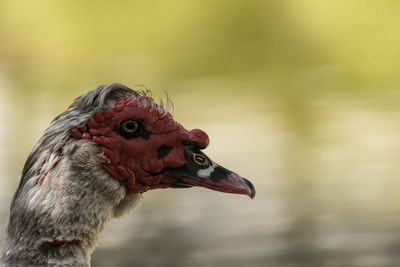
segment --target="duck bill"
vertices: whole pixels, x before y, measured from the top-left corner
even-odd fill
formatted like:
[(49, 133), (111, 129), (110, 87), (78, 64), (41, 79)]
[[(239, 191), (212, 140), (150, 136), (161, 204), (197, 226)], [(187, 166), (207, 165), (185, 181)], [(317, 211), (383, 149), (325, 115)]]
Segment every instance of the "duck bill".
[[(247, 195), (253, 199), (255, 195), (255, 188), (251, 182), (235, 173), (219, 165), (210, 159), (203, 153), (199, 151), (194, 152), (186, 150), (185, 153), (186, 163), (184, 166), (177, 168), (170, 168), (165, 170), (166, 174), (177, 181), (171, 185), (175, 187), (183, 187), (198, 186), (226, 193), (243, 194)], [(205, 159), (205, 162), (201, 161), (199, 165), (199, 159)]]

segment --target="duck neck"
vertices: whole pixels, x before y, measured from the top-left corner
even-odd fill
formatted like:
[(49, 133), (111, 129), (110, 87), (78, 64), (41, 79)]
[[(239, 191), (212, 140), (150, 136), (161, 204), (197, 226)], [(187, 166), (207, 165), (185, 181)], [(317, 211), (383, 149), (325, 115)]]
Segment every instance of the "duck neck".
[(10, 211), (10, 216), (2, 260), (5, 266), (55, 265), (60, 266), (90, 266), (90, 256), (96, 245), (99, 236), (110, 220), (123, 214), (134, 207), (140, 200), (140, 194), (126, 195), (125, 188), (107, 174), (101, 167), (99, 149), (88, 142), (83, 142), (76, 144), (72, 144), (65, 148), (63, 157), (56, 166), (47, 173), (45, 178), (36, 175), (27, 179), (21, 183), (15, 195)]

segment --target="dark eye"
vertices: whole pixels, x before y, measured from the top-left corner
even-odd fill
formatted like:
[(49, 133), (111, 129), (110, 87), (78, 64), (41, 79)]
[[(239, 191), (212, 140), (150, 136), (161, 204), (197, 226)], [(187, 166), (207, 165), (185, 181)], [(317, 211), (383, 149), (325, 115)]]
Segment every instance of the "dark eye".
[(117, 127), (117, 132), (118, 130), (119, 134), (128, 139), (141, 136), (143, 133), (143, 126), (141, 122), (130, 119), (122, 121)]
[(200, 154), (194, 153), (193, 155), (193, 159), (195, 163), (201, 166), (207, 166), (209, 165), (208, 161), (206, 157)]

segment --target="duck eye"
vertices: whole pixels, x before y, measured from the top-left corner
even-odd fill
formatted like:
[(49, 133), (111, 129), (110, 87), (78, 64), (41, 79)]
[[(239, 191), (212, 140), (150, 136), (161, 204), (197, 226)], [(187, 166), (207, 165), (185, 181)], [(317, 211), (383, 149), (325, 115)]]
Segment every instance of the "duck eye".
[(208, 166), (208, 161), (203, 155), (199, 154), (195, 153), (197, 154), (193, 154), (193, 159), (195, 163), (201, 166)]
[(117, 130), (119, 133), (119, 134), (128, 139), (140, 136), (143, 132), (143, 128), (141, 122), (130, 119), (129, 119), (122, 122), (117, 126)]
[(122, 127), (125, 132), (130, 133), (137, 132), (139, 128), (139, 124), (135, 121), (131, 120), (127, 120), (122, 123)]

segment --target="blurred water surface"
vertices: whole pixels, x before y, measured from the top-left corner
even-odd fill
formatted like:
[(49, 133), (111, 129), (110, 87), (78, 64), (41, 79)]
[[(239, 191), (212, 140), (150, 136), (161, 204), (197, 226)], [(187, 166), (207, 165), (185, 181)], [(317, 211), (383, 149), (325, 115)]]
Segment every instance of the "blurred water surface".
[[(113, 222), (103, 237), (92, 259), (93, 266), (248, 266), (367, 267), (398, 266), (400, 259), (400, 197), (398, 193), (400, 168), (400, 111), (399, 48), (400, 4), (394, 1), (226, 1), (195, 1), (189, 4), (185, 1), (122, 1), (117, 4), (101, 1), (73, 4), (69, 1), (41, 1), (29, 2), (5, 0), (0, 3), (0, 171), (0, 227), (5, 228), (9, 205), (25, 160), (35, 141), (53, 118), (67, 107), (75, 97), (103, 83), (120, 82), (132, 87), (141, 84), (152, 90), (155, 98), (163, 97), (166, 89), (175, 106), (173, 117), (188, 129), (201, 128), (211, 137), (211, 143), (205, 152), (217, 162), (251, 180), (256, 185), (257, 195), (253, 201), (243, 196), (224, 194), (199, 188), (183, 190), (156, 190), (145, 193), (143, 205), (128, 216)], [(0, 230), (0, 243), (5, 233)]]

